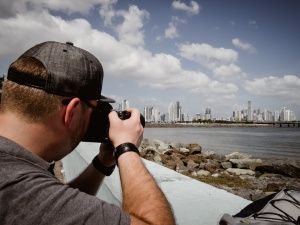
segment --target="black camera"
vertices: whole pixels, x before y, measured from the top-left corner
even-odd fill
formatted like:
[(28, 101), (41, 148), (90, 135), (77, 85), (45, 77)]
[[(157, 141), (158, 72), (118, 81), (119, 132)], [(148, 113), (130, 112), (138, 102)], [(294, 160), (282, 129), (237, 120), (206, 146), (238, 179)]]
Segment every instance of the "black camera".
[[(109, 103), (105, 102), (98, 102), (97, 107), (97, 109), (92, 112), (89, 124), (89, 126), (82, 140), (82, 141), (87, 142), (109, 143), (108, 132), (109, 134), (109, 122), (108, 115), (113, 109), (111, 105)], [(131, 117), (131, 113), (127, 111), (123, 111), (113, 110), (117, 112), (118, 116), (121, 120), (125, 120)], [(143, 116), (144, 115), (140, 115), (140, 120), (143, 127), (145, 127), (145, 120)]]

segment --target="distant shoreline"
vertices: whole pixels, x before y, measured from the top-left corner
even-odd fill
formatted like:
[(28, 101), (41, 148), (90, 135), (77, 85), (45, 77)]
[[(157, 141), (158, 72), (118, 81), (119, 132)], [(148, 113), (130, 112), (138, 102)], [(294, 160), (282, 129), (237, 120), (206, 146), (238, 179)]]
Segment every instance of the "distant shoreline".
[(230, 128), (235, 127), (247, 127), (251, 128), (260, 127), (267, 127), (265, 128), (275, 127), (274, 125), (270, 124), (254, 124), (236, 123), (146, 123), (145, 128), (183, 128), (188, 127), (186, 128), (201, 127), (205, 128), (222, 127), (226, 127)]

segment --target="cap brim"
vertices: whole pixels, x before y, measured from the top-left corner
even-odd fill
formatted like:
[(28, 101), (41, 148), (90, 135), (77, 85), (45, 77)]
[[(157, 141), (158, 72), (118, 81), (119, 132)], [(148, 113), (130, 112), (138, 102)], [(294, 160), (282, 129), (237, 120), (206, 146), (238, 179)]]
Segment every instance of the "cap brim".
[(101, 96), (99, 100), (99, 101), (104, 102), (111, 103), (115, 103), (116, 101), (115, 100), (102, 95)]

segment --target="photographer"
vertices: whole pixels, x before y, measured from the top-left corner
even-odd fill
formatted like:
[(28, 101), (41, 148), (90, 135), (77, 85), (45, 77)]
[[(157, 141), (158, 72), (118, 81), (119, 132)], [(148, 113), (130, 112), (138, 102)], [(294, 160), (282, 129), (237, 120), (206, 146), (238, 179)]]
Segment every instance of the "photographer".
[[(128, 109), (131, 117), (122, 121), (114, 110), (108, 115), (110, 123), (109, 132), (109, 143), (101, 143), (99, 155), (95, 157), (92, 163), (75, 179), (68, 184), (61, 183), (53, 174), (54, 162), (61, 159), (72, 151), (80, 143), (89, 127), (91, 115), (100, 109), (96, 106), (101, 102), (112, 102), (112, 100), (101, 95), (103, 78), (103, 70), (99, 61), (91, 53), (76, 47), (71, 43), (44, 42), (33, 47), (20, 56), (9, 68), (7, 78), (3, 85), (0, 113), (0, 216), (1, 224), (136, 224), (175, 224), (174, 217), (170, 206), (164, 195), (140, 159), (137, 148), (141, 143), (143, 135), (143, 127), (140, 121), (140, 113), (135, 109)], [(113, 171), (116, 163), (119, 168), (123, 194), (123, 209), (103, 201), (94, 196), (105, 176)]]

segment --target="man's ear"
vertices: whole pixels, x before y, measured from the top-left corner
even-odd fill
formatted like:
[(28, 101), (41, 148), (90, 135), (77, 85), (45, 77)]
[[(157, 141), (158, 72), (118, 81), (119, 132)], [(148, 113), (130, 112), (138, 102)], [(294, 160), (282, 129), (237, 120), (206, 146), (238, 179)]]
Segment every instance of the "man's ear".
[(78, 98), (73, 98), (67, 106), (66, 109), (64, 117), (64, 121), (66, 128), (70, 128), (74, 119), (75, 118), (76, 118), (77, 113), (80, 106), (80, 99)]

